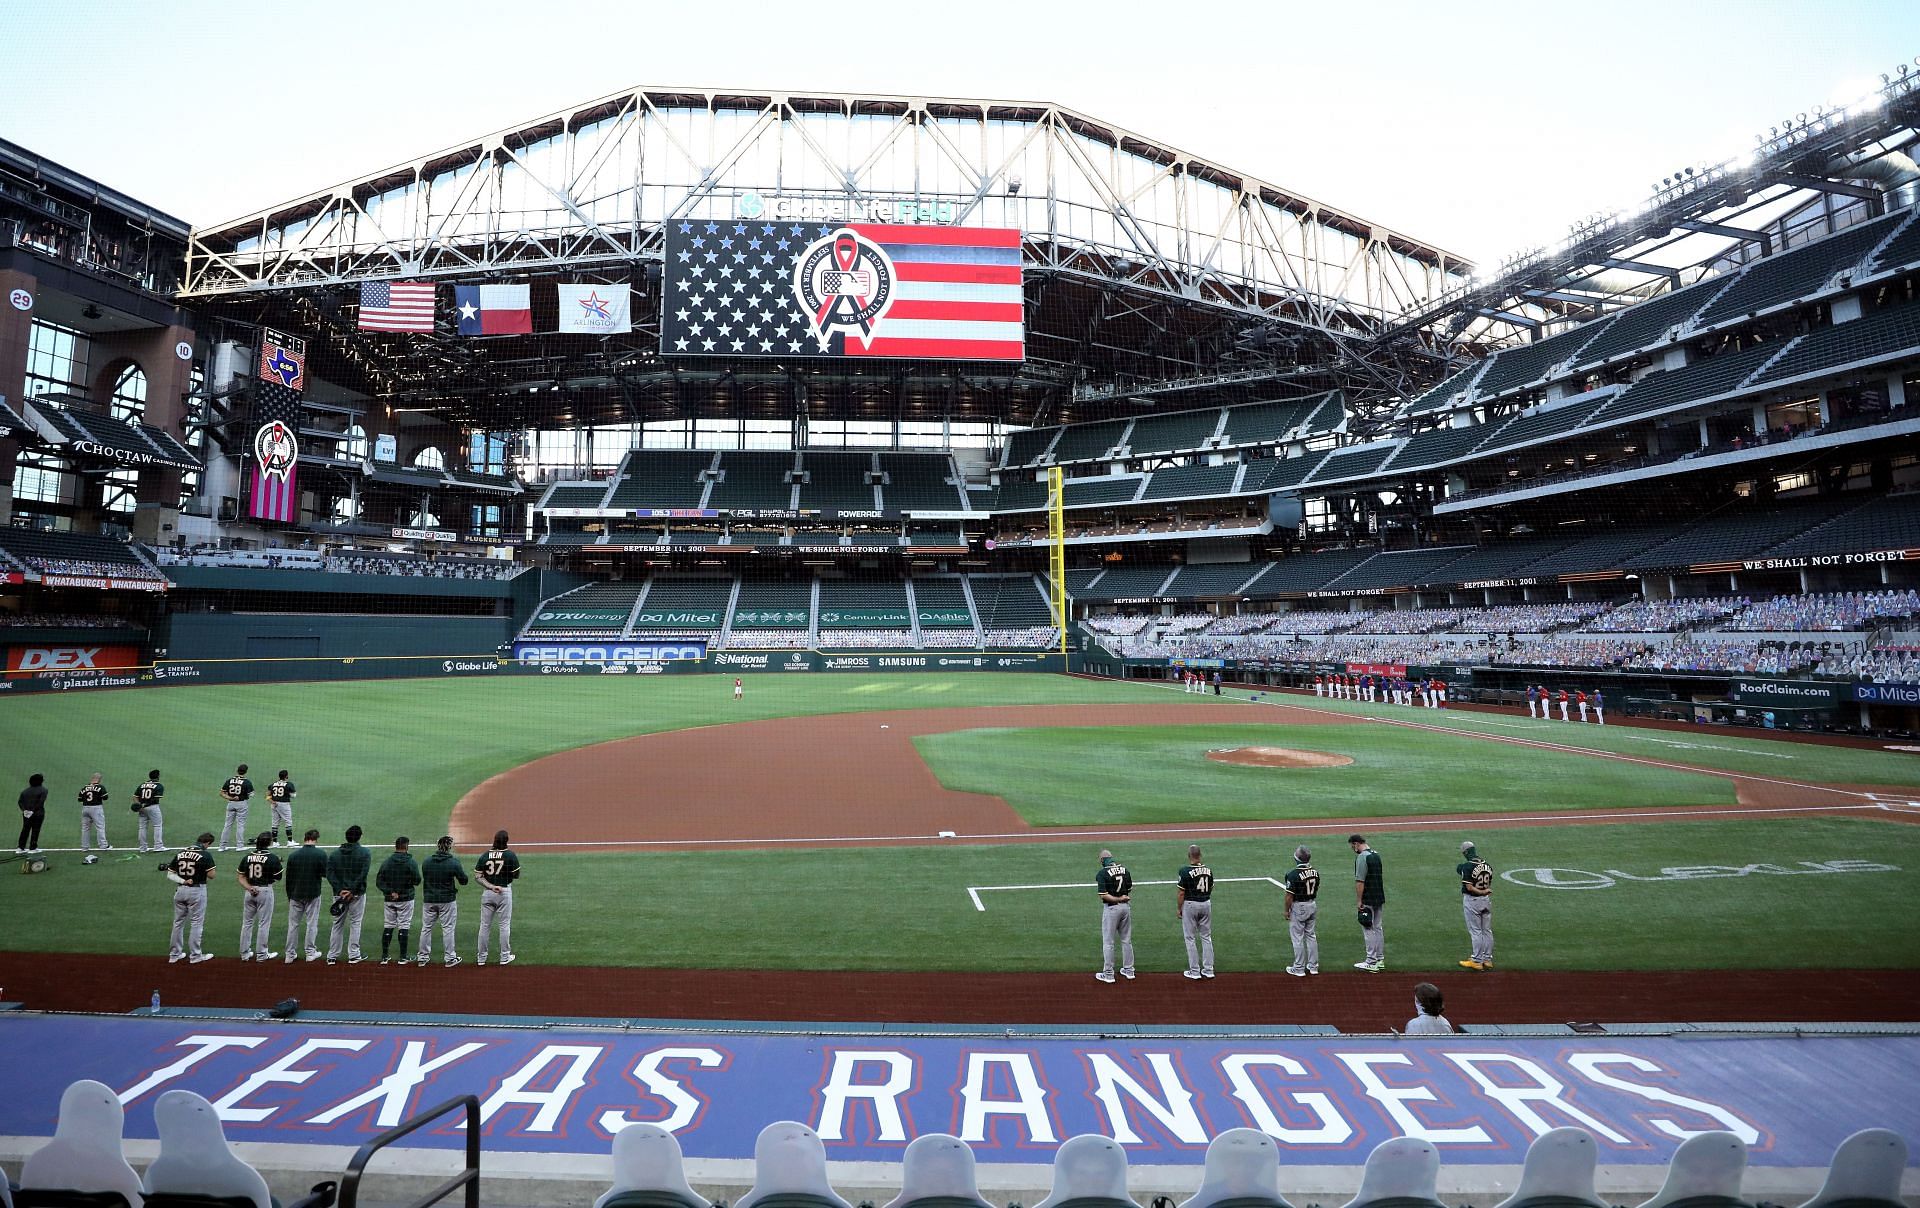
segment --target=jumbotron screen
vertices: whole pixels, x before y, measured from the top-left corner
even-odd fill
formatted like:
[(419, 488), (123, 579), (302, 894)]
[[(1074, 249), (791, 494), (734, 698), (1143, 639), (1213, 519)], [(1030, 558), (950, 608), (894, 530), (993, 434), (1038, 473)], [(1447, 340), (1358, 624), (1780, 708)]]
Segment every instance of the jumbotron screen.
[(1019, 362), (1025, 355), (1020, 231), (1010, 229), (929, 225), (676, 219), (667, 229), (661, 352), (666, 356), (907, 358)]

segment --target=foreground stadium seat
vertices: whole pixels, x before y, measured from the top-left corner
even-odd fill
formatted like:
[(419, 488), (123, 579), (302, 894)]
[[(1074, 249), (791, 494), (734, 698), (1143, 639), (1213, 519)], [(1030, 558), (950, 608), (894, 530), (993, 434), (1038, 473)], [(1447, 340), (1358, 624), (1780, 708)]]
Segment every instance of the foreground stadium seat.
[(978, 1191), (975, 1156), (967, 1143), (952, 1135), (935, 1133), (919, 1136), (908, 1145), (903, 1155), (901, 1191), (885, 1208), (993, 1208)]
[(1441, 1158), (1432, 1143), (1408, 1137), (1399, 1137), (1382, 1142), (1368, 1155), (1359, 1191), (1343, 1208), (1443, 1208), (1436, 1192)]
[(769, 1125), (759, 1133), (755, 1145), (755, 1182), (746, 1195), (735, 1203), (735, 1208), (853, 1208), (832, 1190), (827, 1178), (824, 1144), (813, 1130), (798, 1122), (780, 1121)]
[(1900, 1185), (1908, 1159), (1908, 1145), (1901, 1135), (1885, 1129), (1869, 1129), (1854, 1133), (1838, 1145), (1823, 1186), (1802, 1208), (1891, 1208), (1902, 1203)]
[(191, 1091), (173, 1090), (162, 1093), (155, 1102), (154, 1115), (160, 1143), (160, 1154), (147, 1170), (142, 1184), (151, 1204), (156, 1198), (190, 1197), (251, 1203), (256, 1208), (274, 1208), (265, 1179), (236, 1157), (225, 1136), (217, 1112), (205, 1098)]
[[(263, 1177), (234, 1154), (215, 1108), (203, 1097), (191, 1091), (175, 1090), (162, 1093), (155, 1102), (154, 1112), (161, 1152), (144, 1174), (145, 1208), (280, 1208), (279, 1201), (272, 1197)], [(318, 1185), (293, 1208), (331, 1208), (338, 1185), (328, 1181)]]
[(1712, 1131), (1691, 1136), (1677, 1148), (1669, 1164), (1665, 1182), (1660, 1192), (1639, 1208), (1670, 1208), (1684, 1201), (1687, 1208), (1752, 1208), (1740, 1195), (1747, 1154), (1746, 1144), (1732, 1132)]
[(672, 1134), (653, 1124), (635, 1124), (625, 1128), (615, 1135), (612, 1146), (613, 1178), (610, 1189), (595, 1201), (594, 1208), (711, 1208), (709, 1202), (692, 1190), (685, 1176), (681, 1146)]
[(1597, 1196), (1595, 1186), (1597, 1146), (1592, 1135), (1581, 1127), (1563, 1127), (1551, 1130), (1535, 1139), (1526, 1153), (1521, 1180), (1514, 1193), (1495, 1208), (1607, 1208)]
[(1083, 1134), (1072, 1138), (1061, 1145), (1054, 1162), (1052, 1190), (1035, 1208), (1137, 1208), (1127, 1192), (1127, 1161), (1124, 1149), (1112, 1139), (1094, 1134)]
[(54, 1138), (27, 1158), (22, 1170), (21, 1191), (16, 1208), (71, 1201), (61, 1199), (58, 1192), (100, 1197), (89, 1202), (101, 1204), (120, 1203), (132, 1208), (142, 1203), (141, 1181), (124, 1158), (122, 1147), (124, 1112), (116, 1094), (104, 1084), (88, 1079), (72, 1083), (62, 1095)]
[(1202, 1184), (1194, 1196), (1184, 1201), (1180, 1208), (1292, 1208), (1279, 1191), (1278, 1178), (1279, 1166), (1277, 1145), (1271, 1136), (1254, 1129), (1234, 1128), (1217, 1135), (1208, 1147)]

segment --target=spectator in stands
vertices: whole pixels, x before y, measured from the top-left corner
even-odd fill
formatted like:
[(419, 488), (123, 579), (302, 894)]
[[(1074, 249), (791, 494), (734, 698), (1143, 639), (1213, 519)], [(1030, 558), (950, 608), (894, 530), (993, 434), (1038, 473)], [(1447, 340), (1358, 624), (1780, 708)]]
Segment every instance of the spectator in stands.
[(1416, 1014), (1407, 1024), (1404, 1030), (1406, 1035), (1450, 1035), (1455, 1033), (1454, 1025), (1443, 1015), (1444, 999), (1442, 992), (1433, 983), (1421, 982), (1414, 989)]

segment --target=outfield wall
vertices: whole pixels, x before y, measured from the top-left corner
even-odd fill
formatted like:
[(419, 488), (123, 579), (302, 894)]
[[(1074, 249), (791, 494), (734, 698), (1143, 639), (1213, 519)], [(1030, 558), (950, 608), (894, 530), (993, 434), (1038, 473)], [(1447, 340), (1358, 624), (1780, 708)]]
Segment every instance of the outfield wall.
[[(172, 653), (136, 666), (0, 678), (0, 695), (161, 686), (527, 675), (617, 675), (884, 672), (945, 674), (959, 672), (1057, 672), (1077, 668), (1077, 657), (1027, 652), (867, 652), (844, 654), (809, 650), (714, 652), (702, 657), (644, 658), (618, 655), (609, 650), (576, 657), (528, 655), (519, 659), (497, 650), (434, 653), (373, 653), (338, 656), (283, 655), (259, 658), (181, 658)], [(408, 636), (397, 632), (390, 639), (392, 645), (406, 647)], [(383, 622), (448, 619), (388, 617)], [(379, 644), (369, 634), (368, 646)], [(587, 643), (596, 649), (609, 644)]]

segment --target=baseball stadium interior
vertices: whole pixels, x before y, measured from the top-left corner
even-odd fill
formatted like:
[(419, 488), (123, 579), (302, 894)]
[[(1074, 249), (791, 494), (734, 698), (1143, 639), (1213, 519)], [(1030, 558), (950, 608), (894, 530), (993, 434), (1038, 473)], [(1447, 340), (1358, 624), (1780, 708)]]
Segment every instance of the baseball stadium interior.
[[(1681, 165), (1630, 207), (1575, 218), (1562, 239), (1488, 265), (1060, 104), (950, 98), (635, 88), (460, 141), (238, 218), (187, 222), (4, 138), (0, 143), (0, 774), (44, 812), (0, 869), (0, 1205), (595, 1204), (597, 1208), (1137, 1208), (1443, 1207), (1880, 1208), (1919, 1204), (1920, 1004), (1920, 418), (1920, 70), (1899, 64), (1851, 104), (1800, 112), (1731, 158)], [(370, 851), (380, 916), (360, 939)], [(1734, 916), (1691, 880), (1750, 895)]]

